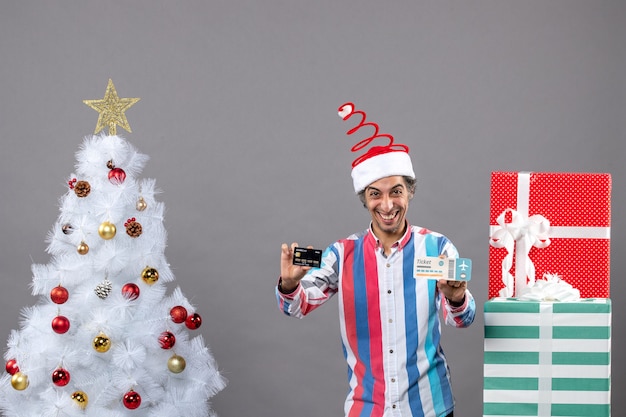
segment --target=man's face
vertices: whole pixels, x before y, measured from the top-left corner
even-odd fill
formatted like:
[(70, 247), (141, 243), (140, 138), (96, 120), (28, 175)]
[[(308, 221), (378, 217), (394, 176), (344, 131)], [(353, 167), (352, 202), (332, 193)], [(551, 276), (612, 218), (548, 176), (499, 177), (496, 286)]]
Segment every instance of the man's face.
[(409, 200), (413, 197), (410, 193), (402, 176), (392, 176), (383, 178), (372, 183), (365, 190), (365, 205), (369, 212), (372, 218), (374, 233), (381, 239), (387, 237), (391, 237), (399, 239), (404, 232), (405, 220), (405, 216), (409, 204)]

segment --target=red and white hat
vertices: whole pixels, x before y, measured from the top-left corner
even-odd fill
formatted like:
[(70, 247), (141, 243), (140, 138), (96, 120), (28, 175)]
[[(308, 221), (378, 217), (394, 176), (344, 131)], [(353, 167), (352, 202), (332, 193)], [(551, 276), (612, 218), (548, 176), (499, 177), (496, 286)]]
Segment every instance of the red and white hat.
[(374, 128), (374, 133), (367, 138), (360, 141), (351, 148), (351, 152), (357, 152), (367, 147), (370, 143), (379, 138), (388, 139), (388, 143), (383, 146), (373, 146), (364, 154), (355, 159), (352, 164), (352, 176), (355, 193), (359, 193), (372, 183), (382, 178), (399, 175), (415, 178), (412, 163), (409, 154), (409, 147), (403, 144), (394, 144), (393, 136), (386, 134), (379, 134), (379, 127), (377, 123), (371, 122), (366, 122), (366, 113), (360, 110), (356, 110), (353, 103), (349, 102), (339, 107), (338, 114), (345, 121), (355, 114), (362, 115), (358, 125), (347, 131), (347, 135), (351, 135), (364, 126), (370, 126)]

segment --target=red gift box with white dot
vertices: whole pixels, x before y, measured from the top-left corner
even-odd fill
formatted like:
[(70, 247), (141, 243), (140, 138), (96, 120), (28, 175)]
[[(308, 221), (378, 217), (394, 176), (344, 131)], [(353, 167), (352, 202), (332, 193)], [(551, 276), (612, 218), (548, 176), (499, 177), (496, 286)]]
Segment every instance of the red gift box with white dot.
[[(532, 281), (531, 275), (540, 280), (545, 273), (558, 274), (561, 279), (580, 291), (581, 298), (610, 298), (610, 208), (611, 176), (605, 173), (500, 172), (493, 172), (491, 178), (490, 221), (490, 241), (503, 244), (507, 238), (512, 246), (506, 247), (489, 246), (489, 299), (503, 295), (503, 288), (510, 287), (509, 297), (517, 295), (520, 288)], [(511, 276), (515, 283), (511, 284)]]

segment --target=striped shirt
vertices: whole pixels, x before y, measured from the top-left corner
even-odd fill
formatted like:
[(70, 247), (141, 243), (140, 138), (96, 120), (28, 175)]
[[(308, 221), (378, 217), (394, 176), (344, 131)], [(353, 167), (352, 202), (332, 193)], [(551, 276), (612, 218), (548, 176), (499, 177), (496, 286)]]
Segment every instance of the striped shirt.
[(451, 307), (438, 292), (435, 280), (417, 279), (413, 277), (414, 261), (416, 257), (445, 255), (449, 257), (459, 257), (456, 248), (444, 235), (411, 225), (401, 240), (394, 244), (391, 253), (385, 257), (382, 247), (370, 229), (334, 243), (324, 251), (321, 267), (309, 270), (296, 289), (288, 295), (276, 290), (279, 307), (286, 315), (302, 318), (338, 293), (340, 327), (344, 355), (348, 365), (349, 393), (345, 402), (344, 410), (347, 417), (444, 417), (454, 409), (448, 365), (440, 343), (441, 327), (438, 310), (443, 306), (443, 319), (446, 324), (465, 328), (472, 323), (475, 313), (475, 301), (467, 290), (464, 304), (459, 307)]

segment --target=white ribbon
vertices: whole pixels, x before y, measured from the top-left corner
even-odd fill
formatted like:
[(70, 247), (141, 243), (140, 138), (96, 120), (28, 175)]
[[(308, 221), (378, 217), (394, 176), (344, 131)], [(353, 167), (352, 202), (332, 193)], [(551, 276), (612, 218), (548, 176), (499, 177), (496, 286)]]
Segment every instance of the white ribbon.
[(552, 344), (553, 340), (553, 303), (540, 303), (539, 326), (539, 356), (538, 379), (538, 405), (537, 415), (541, 417), (548, 417), (552, 415), (551, 410), (552, 402), (552, 388), (553, 366), (552, 358), (553, 348)]
[[(502, 262), (502, 274), (504, 286), (499, 295), (503, 297), (513, 297), (517, 291), (526, 286), (527, 279), (532, 284), (535, 280), (535, 267), (529, 256), (531, 247), (544, 248), (550, 244), (549, 235), (550, 223), (546, 218), (538, 214), (528, 217), (514, 209), (506, 209), (496, 220), (498, 225), (490, 236), (490, 245), (497, 248), (505, 248), (507, 253)], [(516, 260), (515, 277), (508, 271), (512, 268), (513, 254), (515, 252)], [(511, 213), (511, 222), (507, 224), (506, 219), (507, 213)]]

